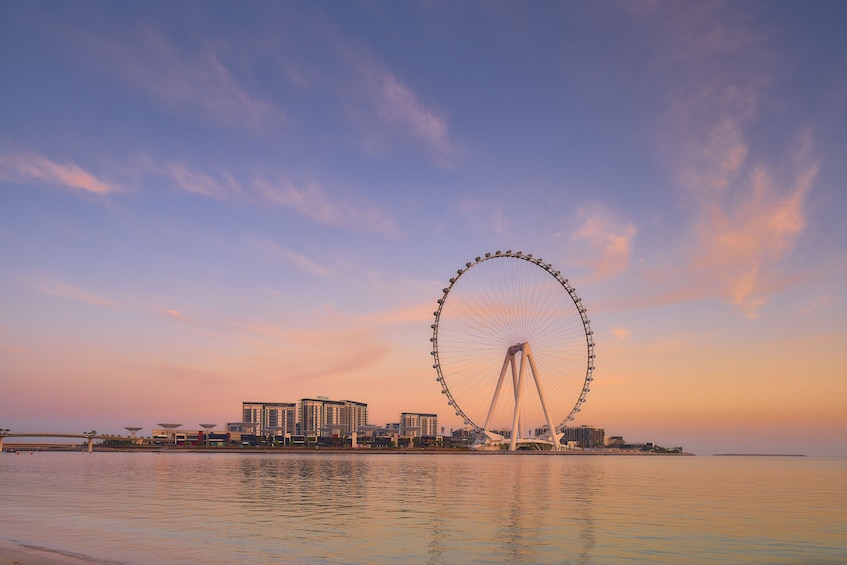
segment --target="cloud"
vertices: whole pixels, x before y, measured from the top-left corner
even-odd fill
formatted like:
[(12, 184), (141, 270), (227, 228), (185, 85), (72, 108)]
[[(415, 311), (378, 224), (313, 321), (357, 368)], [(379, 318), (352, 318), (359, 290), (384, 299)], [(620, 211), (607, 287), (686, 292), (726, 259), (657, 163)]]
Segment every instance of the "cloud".
[(819, 170), (819, 163), (812, 153), (810, 135), (802, 134), (787, 158), (776, 164), (751, 158), (752, 149), (745, 135), (745, 126), (752, 121), (749, 99), (735, 100), (732, 94), (716, 111), (710, 124), (691, 129), (690, 138), (677, 153), (676, 179), (685, 192), (687, 201), (694, 204), (691, 224), (695, 242), (688, 254), (690, 267), (700, 276), (712, 281), (728, 301), (738, 306), (747, 316), (755, 317), (760, 307), (767, 303), (771, 291), (780, 284), (771, 279), (781, 277), (776, 268), (779, 261), (792, 251), (807, 222), (804, 205)]
[[(146, 160), (142, 167), (142, 174), (164, 177), (172, 182), (175, 188), (199, 195), (220, 200), (235, 199), (261, 206), (269, 204), (283, 206), (321, 225), (357, 231), (372, 232), (395, 237), (398, 233), (393, 217), (385, 213), (377, 205), (357, 196), (355, 204), (352, 199), (327, 193), (321, 184), (310, 180), (299, 185), (279, 174), (274, 181), (264, 177), (258, 177), (251, 181), (244, 181), (225, 171), (210, 172), (191, 167), (182, 162), (175, 162), (164, 165), (157, 165)], [(289, 250), (278, 248), (274, 252), (285, 257), (288, 261), (316, 274), (321, 274), (323, 267), (308, 264), (306, 259)]]
[(420, 94), (362, 45), (342, 38), (336, 33), (330, 32), (327, 43), (332, 51), (331, 57), (338, 59), (343, 70), (335, 73), (323, 81), (326, 86), (336, 93), (347, 110), (348, 117), (359, 124), (363, 144), (369, 150), (376, 153), (390, 151), (398, 144), (398, 140), (409, 140), (423, 146), (437, 165), (448, 168), (459, 151), (451, 136), (448, 121), (445, 116), (423, 100)]
[(763, 164), (753, 167), (747, 179), (734, 185), (732, 191), (705, 192), (700, 195), (700, 207), (695, 229), (699, 247), (691, 261), (699, 272), (711, 272), (720, 283), (724, 293), (730, 302), (740, 307), (747, 316), (755, 317), (758, 309), (767, 302), (773, 282), (767, 280), (778, 276), (774, 264), (791, 251), (806, 225), (804, 202), (819, 169), (816, 160), (805, 164), (788, 185), (781, 185)]
[(164, 173), (175, 182), (180, 189), (193, 193), (219, 199), (224, 199), (230, 196), (239, 195), (242, 191), (239, 183), (230, 174), (222, 174), (217, 178), (211, 174), (189, 169), (184, 163), (171, 163), (165, 169)]
[(611, 329), (611, 333), (615, 336), (621, 339), (626, 339), (633, 333), (629, 329), (621, 327), (615, 327)]
[(62, 164), (53, 161), (43, 155), (36, 153), (19, 153), (13, 154), (0, 155), (0, 179), (22, 184), (32, 184), (45, 183), (100, 194), (104, 194), (114, 191), (116, 187), (96, 177), (73, 163)]
[(756, 142), (750, 131), (759, 124), (760, 112), (777, 68), (773, 48), (767, 36), (754, 34), (741, 18), (729, 18), (726, 12), (708, 4), (695, 7), (661, 12), (667, 30), (658, 80), (667, 80), (666, 113), (662, 130), (662, 154), (668, 159), (669, 169), (678, 191), (678, 200), (688, 214), (688, 233), (676, 237), (680, 243), (673, 280), (682, 287), (668, 293), (679, 296), (718, 296), (739, 308), (746, 316), (755, 317), (771, 296), (798, 277), (780, 270), (780, 262), (792, 252), (807, 223), (805, 204), (820, 167), (814, 153), (811, 133), (802, 131), (783, 139), (784, 146), (781, 150)]
[(110, 306), (112, 303), (108, 300), (81, 290), (63, 281), (49, 277), (25, 277), (25, 281), (38, 291), (56, 297), (68, 299), (79, 302), (99, 306)]
[(273, 257), (278, 257), (284, 260), (288, 264), (292, 265), (303, 271), (314, 275), (323, 276), (327, 276), (331, 274), (330, 269), (325, 265), (316, 262), (293, 250), (281, 246), (271, 240), (263, 239), (246, 238), (247, 243), (259, 250)]
[(277, 126), (286, 120), (281, 110), (252, 91), (247, 82), (239, 79), (234, 72), (234, 67), (226, 63), (219, 47), (209, 44), (184, 46), (179, 47), (159, 32), (149, 28), (101, 34), (96, 37), (81, 31), (74, 40), (89, 47), (90, 59), (104, 65), (120, 75), (134, 88), (139, 88), (155, 99), (173, 108), (200, 116), (204, 121), (227, 127), (251, 130), (264, 130)]
[(328, 378), (343, 380), (345, 376), (378, 365), (381, 360), (390, 353), (390, 348), (371, 329), (364, 327), (351, 327), (347, 324), (325, 319), (321, 328), (307, 328), (300, 325), (294, 329), (263, 322), (246, 322), (239, 325), (240, 329), (259, 338), (261, 342), (252, 342), (251, 347), (253, 361), (277, 363), (284, 361), (287, 376), (302, 384), (309, 379)]
[(579, 227), (571, 236), (571, 240), (581, 243), (584, 247), (585, 251), (583, 262), (592, 271), (594, 278), (604, 278), (618, 274), (626, 270), (629, 264), (632, 241), (637, 233), (637, 228), (631, 223), (620, 219), (600, 205), (594, 205), (578, 210)]
[(365, 315), (360, 318), (364, 323), (372, 323), (385, 324), (415, 322), (432, 322), (434, 308), (432, 303), (427, 303), (421, 305), (396, 309), (380, 311)]
[(287, 207), (305, 216), (318, 224), (334, 227), (352, 229), (359, 231), (374, 232), (392, 236), (398, 234), (392, 218), (384, 214), (376, 205), (365, 202), (355, 204), (343, 198), (329, 196), (317, 182), (310, 182), (298, 185), (287, 179), (281, 178), (275, 181), (259, 179), (253, 182), (266, 201)]
[(832, 294), (827, 293), (812, 296), (800, 310), (801, 314), (806, 316), (810, 316), (829, 309), (836, 304), (836, 300)]
[(509, 236), (513, 230), (513, 209), (503, 206), (500, 202), (473, 198), (462, 198), (456, 202), (456, 208), (464, 217), (463, 221), (476, 229), (491, 230), (497, 234)]
[(442, 158), (452, 154), (456, 151), (450, 139), (446, 121), (431, 109), (424, 106), (409, 87), (403, 84), (393, 75), (387, 72), (383, 72), (377, 84), (374, 100), (378, 114), (385, 123), (401, 128), (408, 135), (421, 141)]

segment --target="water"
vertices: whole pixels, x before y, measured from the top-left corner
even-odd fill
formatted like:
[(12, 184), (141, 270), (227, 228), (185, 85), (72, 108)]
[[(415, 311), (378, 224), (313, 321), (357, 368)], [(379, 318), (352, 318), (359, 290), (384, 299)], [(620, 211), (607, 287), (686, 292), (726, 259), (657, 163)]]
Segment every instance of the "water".
[(0, 453), (0, 540), (88, 556), (93, 562), (138, 564), (363, 563), (735, 563), (847, 563), (847, 459), (772, 457), (705, 457), (373, 454), (111, 453)]

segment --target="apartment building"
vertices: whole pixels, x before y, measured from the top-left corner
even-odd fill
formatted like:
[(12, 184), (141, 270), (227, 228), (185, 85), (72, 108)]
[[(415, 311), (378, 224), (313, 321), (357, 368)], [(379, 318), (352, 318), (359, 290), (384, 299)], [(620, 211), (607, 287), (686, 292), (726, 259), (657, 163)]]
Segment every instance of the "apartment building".
[(297, 410), (297, 403), (263, 402), (242, 402), (242, 426), (244, 432), (259, 435), (281, 436), (296, 434)]
[(438, 435), (438, 429), (437, 414), (402, 412), (400, 416), (400, 435), (406, 437), (415, 437), (434, 436)]
[(563, 431), (562, 443), (574, 442), (580, 447), (586, 448), (591, 447), (603, 447), (605, 444), (605, 433), (604, 429), (585, 425), (578, 427), (566, 427)]
[(348, 400), (331, 400), (325, 397), (319, 397), (299, 400), (300, 411), (299, 422), (300, 435), (329, 437), (334, 436), (348, 436), (354, 432), (360, 427), (368, 425), (368, 407), (366, 403)]

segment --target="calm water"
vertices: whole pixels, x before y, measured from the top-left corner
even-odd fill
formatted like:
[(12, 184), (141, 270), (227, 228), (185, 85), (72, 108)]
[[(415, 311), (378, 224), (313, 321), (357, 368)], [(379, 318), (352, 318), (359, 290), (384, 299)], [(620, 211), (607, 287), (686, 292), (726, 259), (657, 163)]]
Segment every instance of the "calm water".
[(702, 457), (356, 454), (21, 453), (0, 455), (0, 539), (89, 556), (96, 562), (201, 564), (260, 563), (737, 563), (847, 563), (847, 459), (747, 457)]

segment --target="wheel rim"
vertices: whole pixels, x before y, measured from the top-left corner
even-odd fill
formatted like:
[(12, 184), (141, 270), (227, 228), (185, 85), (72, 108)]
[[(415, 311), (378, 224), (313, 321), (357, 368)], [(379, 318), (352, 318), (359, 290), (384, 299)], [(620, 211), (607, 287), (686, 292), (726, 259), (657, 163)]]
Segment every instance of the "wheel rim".
[[(580, 409), (590, 388), (594, 366), (594, 345), (587, 312), (572, 286), (547, 262), (519, 252), (497, 252), (474, 259), (457, 272), (443, 292), (434, 315), (432, 343), (433, 366), (449, 405), (467, 426), (478, 432), (511, 429), (516, 404), (520, 405), (520, 433), (531, 435), (550, 420), (543, 411), (538, 392), (542, 390), (556, 429), (559, 433)], [(497, 402), (493, 402), (506, 351), (519, 343), (530, 343), (543, 387), (519, 386), (521, 401), (514, 394), (516, 382), (507, 377)]]

